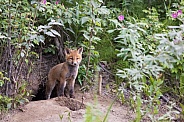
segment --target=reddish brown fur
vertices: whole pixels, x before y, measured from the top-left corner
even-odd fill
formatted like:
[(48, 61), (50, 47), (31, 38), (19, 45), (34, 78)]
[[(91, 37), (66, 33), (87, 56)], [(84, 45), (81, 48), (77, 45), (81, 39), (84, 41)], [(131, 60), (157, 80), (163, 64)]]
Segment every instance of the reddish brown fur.
[[(71, 50), (67, 48), (65, 50), (65, 56), (66, 62), (59, 64), (53, 67), (49, 72), (48, 77), (48, 81), (46, 83), (46, 99), (50, 99), (50, 96), (52, 91), (56, 84), (57, 84), (57, 95), (59, 96), (63, 96), (64, 94), (64, 90), (67, 83), (69, 87), (69, 93), (71, 98), (74, 98), (74, 86), (76, 77), (77, 77), (79, 65), (82, 59), (82, 56), (83, 48), (79, 48), (76, 50)], [(58, 85), (57, 83), (58, 80)]]

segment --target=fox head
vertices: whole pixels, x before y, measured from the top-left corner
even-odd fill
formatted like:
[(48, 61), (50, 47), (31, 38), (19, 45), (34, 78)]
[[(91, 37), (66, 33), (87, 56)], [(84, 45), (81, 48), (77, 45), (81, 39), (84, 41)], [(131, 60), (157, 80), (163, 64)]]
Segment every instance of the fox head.
[(65, 56), (66, 62), (70, 65), (74, 66), (78, 66), (80, 63), (82, 59), (82, 55), (83, 49), (82, 47), (75, 50), (72, 50), (68, 48), (65, 48), (64, 53), (65, 51)]

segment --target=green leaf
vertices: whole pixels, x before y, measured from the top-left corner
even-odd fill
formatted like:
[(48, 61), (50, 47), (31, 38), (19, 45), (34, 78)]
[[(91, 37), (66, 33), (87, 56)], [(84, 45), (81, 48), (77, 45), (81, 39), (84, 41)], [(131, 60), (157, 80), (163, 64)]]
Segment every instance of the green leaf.
[(49, 31), (45, 33), (47, 35), (52, 37), (56, 37), (57, 36), (53, 35), (53, 33)]
[(12, 105), (12, 103), (8, 103), (7, 106), (8, 109), (10, 109)]
[(47, 11), (50, 15), (51, 14), (54, 12), (50, 9), (47, 9)]
[(184, 105), (180, 103), (180, 105), (182, 109), (182, 113), (184, 116)]
[(136, 105), (137, 105), (136, 112), (136, 122), (140, 122), (141, 120), (141, 115), (142, 117), (141, 112), (141, 105), (142, 105), (140, 96), (137, 96)]
[(111, 33), (112, 33), (116, 30), (114, 29), (113, 30), (109, 30), (106, 32)]
[(4, 83), (4, 81), (2, 80), (0, 80), (0, 87), (2, 87)]
[(51, 28), (52, 26), (43, 25), (45, 26), (41, 25), (39, 27), (38, 25), (38, 30), (47, 29)]
[[(44, 43), (45, 37), (43, 35), (39, 35), (38, 37), (38, 41)], [(38, 44), (39, 44), (39, 43), (38, 42)]]
[(69, 31), (74, 34), (76, 33), (71, 29), (73, 28), (67, 28), (65, 29)]
[(26, 64), (28, 65), (28, 61), (29, 63), (28, 59), (25, 59)]
[(103, 0), (98, 0), (98, 2), (103, 3)]
[(84, 35), (85, 39), (89, 40), (91, 38), (86, 34), (84, 32), (83, 37)]
[(65, 26), (63, 24), (58, 22), (52, 21), (48, 23), (49, 27), (51, 25), (56, 25)]
[(51, 29), (50, 31), (55, 35), (56, 35), (60, 37), (62, 36), (55, 30)]
[(22, 50), (20, 54), (22, 58), (23, 56), (24, 58), (25, 54)]
[(101, 5), (96, 2), (92, 0), (91, 1), (91, 2), (92, 5), (95, 9)]
[(0, 35), (0, 39), (6, 38), (8, 38), (2, 35)]
[(63, 115), (59, 115), (60, 119), (62, 120), (64, 116)]
[(91, 19), (88, 17), (82, 17), (81, 20), (81, 25), (82, 25)]
[(121, 23), (117, 22), (119, 21), (115, 19), (108, 19), (115, 24), (117, 28), (118, 26), (121, 27), (122, 27)]
[(4, 76), (2, 72), (0, 72), (0, 78), (2, 78)]
[(102, 8), (98, 8), (98, 13), (101, 14), (110, 14), (109, 9), (108, 9), (104, 6), (100, 7)]

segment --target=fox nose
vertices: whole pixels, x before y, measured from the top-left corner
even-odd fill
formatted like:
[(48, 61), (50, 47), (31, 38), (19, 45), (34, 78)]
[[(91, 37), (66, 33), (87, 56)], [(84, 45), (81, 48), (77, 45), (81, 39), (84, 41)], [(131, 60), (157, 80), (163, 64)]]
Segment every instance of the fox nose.
[(75, 62), (72, 64), (75, 66), (78, 64)]

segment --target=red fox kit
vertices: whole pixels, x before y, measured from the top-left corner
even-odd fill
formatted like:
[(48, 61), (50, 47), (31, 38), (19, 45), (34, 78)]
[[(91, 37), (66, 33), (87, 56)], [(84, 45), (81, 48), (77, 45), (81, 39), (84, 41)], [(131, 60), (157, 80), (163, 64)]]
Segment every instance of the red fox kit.
[(72, 50), (67, 48), (64, 50), (65, 56), (66, 61), (63, 63), (57, 65), (50, 69), (49, 73), (48, 74), (48, 81), (46, 83), (46, 99), (50, 99), (51, 93), (56, 84), (57, 84), (57, 95), (60, 96), (64, 96), (64, 90), (67, 83), (68, 85), (70, 98), (75, 98), (74, 93), (74, 86), (76, 77), (77, 77), (79, 65), (82, 59), (82, 55), (83, 49), (82, 47), (75, 50)]

